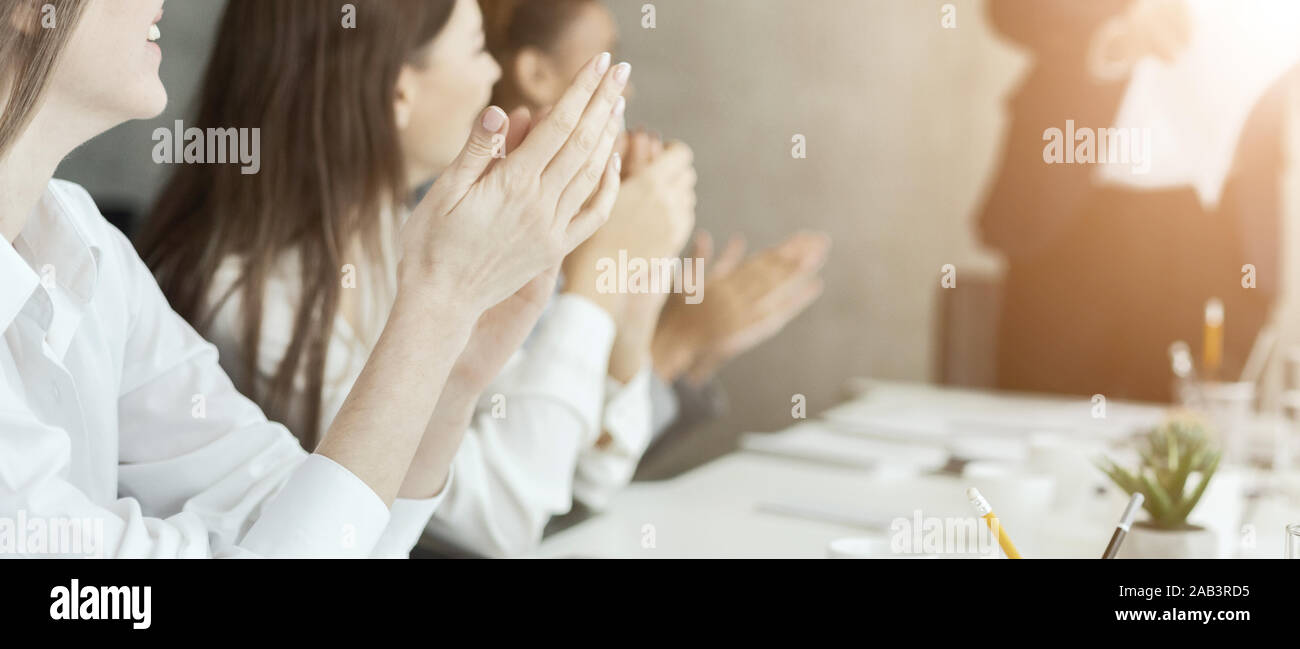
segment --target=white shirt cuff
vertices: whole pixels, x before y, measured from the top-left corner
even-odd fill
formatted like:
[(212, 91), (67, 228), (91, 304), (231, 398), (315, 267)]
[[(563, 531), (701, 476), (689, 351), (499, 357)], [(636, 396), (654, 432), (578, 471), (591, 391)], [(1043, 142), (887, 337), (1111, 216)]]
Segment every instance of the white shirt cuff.
[(363, 481), (341, 465), (322, 455), (309, 454), (282, 487), (263, 507), (257, 520), (242, 540), (241, 547), (264, 557), (309, 558), (329, 557), (364, 558), (372, 554), (390, 519), (390, 512), (380, 497)]
[(652, 437), (651, 392), (652, 370), (648, 366), (636, 374), (626, 385), (607, 377), (604, 413), (604, 430), (613, 440), (612, 447), (625, 455), (639, 457), (649, 445)]
[(646, 368), (625, 385), (619, 386), (617, 382), (612, 382), (608, 389), (610, 396), (606, 404), (604, 429), (611, 437), (609, 445), (601, 449), (593, 445), (586, 448), (580, 456), (573, 488), (574, 498), (598, 512), (605, 509), (613, 495), (629, 483), (651, 439), (650, 410), (650, 370)]
[(570, 405), (584, 419), (589, 439), (582, 440), (584, 444), (594, 443), (600, 432), (600, 414), (604, 401), (603, 388), (608, 369), (609, 357), (616, 331), (613, 320), (606, 311), (585, 298), (570, 294), (562, 294), (556, 298), (527, 346), (528, 360), (519, 364), (516, 375), (511, 376), (515, 395), (549, 399)]
[(373, 558), (409, 558), (411, 549), (415, 546), (435, 512), (445, 499), (451, 485), (455, 473), (453, 465), (449, 470), (447, 479), (439, 493), (428, 499), (396, 499), (391, 507), (390, 520), (372, 554)]

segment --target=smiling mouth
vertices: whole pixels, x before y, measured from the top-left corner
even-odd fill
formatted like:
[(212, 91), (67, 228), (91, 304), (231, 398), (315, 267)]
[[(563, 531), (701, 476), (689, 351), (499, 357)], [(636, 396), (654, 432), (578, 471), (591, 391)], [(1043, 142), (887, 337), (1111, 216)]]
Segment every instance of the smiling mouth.
[(161, 31), (157, 24), (163, 17), (163, 11), (160, 9), (152, 24), (150, 25), (147, 37), (147, 41), (151, 42), (155, 42), (161, 38)]

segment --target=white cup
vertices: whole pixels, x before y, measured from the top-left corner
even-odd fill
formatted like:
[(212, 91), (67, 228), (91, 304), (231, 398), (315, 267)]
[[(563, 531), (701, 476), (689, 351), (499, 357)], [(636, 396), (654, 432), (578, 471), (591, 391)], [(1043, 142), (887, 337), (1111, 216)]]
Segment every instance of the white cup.
[(1220, 439), (1223, 452), (1223, 460), (1227, 463), (1243, 463), (1248, 461), (1252, 445), (1251, 439), (1254, 434), (1250, 423), (1257, 396), (1256, 385), (1251, 382), (1215, 382), (1203, 381), (1198, 384), (1179, 380), (1175, 385), (1181, 404), (1206, 416), (1214, 427)]
[(1106, 454), (1106, 444), (1101, 440), (1086, 438), (1070, 438), (1060, 435), (1044, 433), (1035, 435), (1030, 438), (1028, 469), (1030, 473), (1051, 476), (1055, 482), (1053, 509), (1057, 511), (1074, 511), (1093, 498), (1096, 486), (1108, 484), (1107, 478), (1094, 464), (1095, 459)]

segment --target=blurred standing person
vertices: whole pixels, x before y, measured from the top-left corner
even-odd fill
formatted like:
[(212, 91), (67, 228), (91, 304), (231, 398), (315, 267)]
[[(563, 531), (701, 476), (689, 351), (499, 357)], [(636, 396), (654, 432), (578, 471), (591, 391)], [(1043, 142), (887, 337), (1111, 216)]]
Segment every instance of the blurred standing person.
[[(1097, 184), (1093, 164), (1047, 164), (1043, 159), (1047, 128), (1063, 129), (1070, 120), (1080, 128), (1109, 128), (1113, 124), (1135, 62), (1150, 56), (1172, 62), (1187, 48), (1191, 20), (1183, 0), (993, 0), (989, 17), (1000, 33), (1031, 52), (1035, 63), (1009, 102), (1011, 118), (1000, 166), (978, 221), (984, 243), (1004, 253), (1007, 263), (998, 339), (998, 383), (1000, 388), (1169, 401), (1173, 379), (1167, 355), (1168, 344), (1180, 339), (1199, 346), (1205, 301), (1218, 296), (1227, 307), (1224, 378), (1235, 378), (1278, 290), (1279, 181), (1283, 161), (1280, 141), (1285, 84), (1277, 83), (1252, 112), (1238, 145), (1233, 168), (1218, 208), (1206, 209), (1190, 186), (1143, 191)], [(1257, 267), (1258, 289), (1242, 289), (1242, 265)]]

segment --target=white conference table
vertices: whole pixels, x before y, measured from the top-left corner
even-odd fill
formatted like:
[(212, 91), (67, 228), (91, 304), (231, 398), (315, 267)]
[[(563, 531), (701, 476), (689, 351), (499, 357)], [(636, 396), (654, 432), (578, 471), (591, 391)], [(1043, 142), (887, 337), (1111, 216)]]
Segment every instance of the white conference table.
[[(604, 512), (546, 539), (534, 556), (609, 558), (825, 558), (830, 541), (850, 537), (890, 538), (890, 525), (915, 525), (931, 519), (973, 517), (965, 489), (973, 484), (985, 492), (1024, 557), (1099, 557), (1127, 500), (1113, 487), (1102, 493), (1107, 480), (1090, 462), (1133, 429), (1158, 421), (1166, 411), (1153, 405), (1108, 403), (1105, 419), (1098, 419), (1091, 400), (1035, 397), (944, 388), (925, 384), (858, 380), (849, 385), (856, 396), (814, 420), (802, 421), (783, 433), (746, 437), (741, 449), (668, 481), (634, 483), (615, 497)], [(1281, 557), (1283, 523), (1300, 519), (1294, 490), (1247, 503), (1243, 496), (1266, 472), (1228, 466), (1212, 484), (1192, 520), (1220, 533), (1223, 556)], [(934, 471), (954, 454), (996, 471), (971, 471), (961, 476)], [(1250, 541), (1241, 543), (1243, 525), (1255, 525)]]

